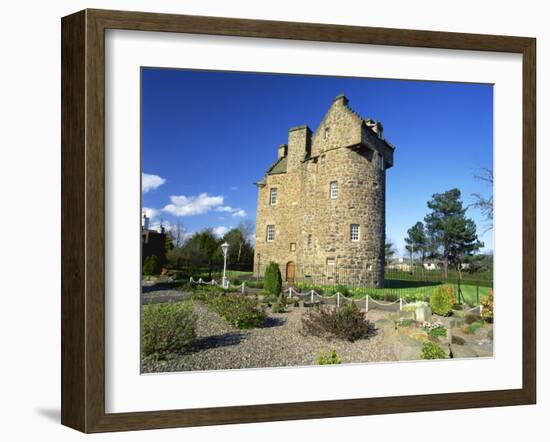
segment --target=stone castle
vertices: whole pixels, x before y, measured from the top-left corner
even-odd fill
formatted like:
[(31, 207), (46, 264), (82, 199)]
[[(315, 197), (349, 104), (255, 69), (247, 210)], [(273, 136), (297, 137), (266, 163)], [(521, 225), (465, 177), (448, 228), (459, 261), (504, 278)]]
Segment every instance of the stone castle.
[(254, 271), (256, 276), (262, 276), (269, 261), (278, 263), (284, 280), (291, 282), (302, 281), (349, 284), (382, 288), (384, 281), (385, 220), (385, 191), (386, 169), (393, 166), (394, 147), (384, 139), (381, 123), (361, 117), (348, 106), (348, 99), (341, 94), (333, 102), (314, 133), (306, 125), (289, 129), (288, 144), (279, 145), (277, 161), (268, 168), (263, 179), (256, 183), (258, 190)]

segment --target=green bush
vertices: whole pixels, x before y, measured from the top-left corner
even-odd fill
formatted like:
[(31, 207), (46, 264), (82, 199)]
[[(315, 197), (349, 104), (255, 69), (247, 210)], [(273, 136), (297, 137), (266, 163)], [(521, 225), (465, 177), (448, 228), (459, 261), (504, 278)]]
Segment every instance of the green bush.
[(219, 294), (207, 298), (207, 305), (213, 309), (217, 313), (231, 324), (236, 327), (243, 329), (263, 326), (267, 317), (265, 312), (259, 305), (257, 298), (234, 294)]
[(486, 297), (481, 300), (482, 308), (482, 316), (485, 321), (489, 323), (493, 323), (494, 307), (494, 294), (493, 289), (489, 289)]
[(478, 320), (468, 325), (465, 331), (470, 334), (475, 334), (477, 330), (483, 327), (484, 323), (484, 321), (482, 320)]
[(429, 341), (428, 341), (423, 344), (421, 354), (421, 359), (445, 359), (446, 355), (439, 345)]
[(146, 257), (143, 263), (142, 270), (143, 274), (147, 276), (156, 275), (160, 273), (160, 264), (157, 256), (155, 255), (151, 255), (147, 257)]
[(445, 284), (436, 288), (432, 293), (429, 299), (429, 303), (433, 313), (443, 316), (448, 316), (452, 311), (453, 306), (455, 303), (453, 291), (451, 285)]
[(272, 307), (272, 312), (275, 313), (284, 313), (286, 312), (285, 303), (284, 303), (279, 300), (273, 304)]
[(282, 285), (282, 280), (280, 270), (278, 265), (274, 262), (270, 262), (267, 267), (265, 272), (264, 279), (264, 289), (270, 293), (274, 295), (278, 295), (281, 293)]
[(230, 280), (230, 284), (234, 285), (235, 286), (239, 286), (243, 283), (242, 282), (239, 278), (231, 278)]
[(325, 352), (321, 351), (318, 356), (317, 360), (317, 364), (320, 365), (326, 365), (341, 364), (342, 361), (335, 350)]
[(443, 337), (447, 336), (447, 329), (443, 326), (438, 326), (440, 327), (433, 328), (428, 330), (428, 335), (436, 337)]
[(196, 327), (197, 315), (194, 313), (192, 303), (189, 301), (185, 302), (156, 304), (147, 305), (143, 306), (141, 314), (142, 338), (142, 352), (144, 356), (149, 356), (160, 360), (170, 353), (183, 353), (188, 349), (191, 343), (196, 337)]
[(353, 342), (358, 339), (367, 337), (374, 332), (374, 327), (372, 323), (366, 319), (365, 314), (353, 302), (342, 307), (318, 306), (304, 313), (301, 318), (303, 331), (308, 334), (326, 338), (333, 338), (344, 339)]

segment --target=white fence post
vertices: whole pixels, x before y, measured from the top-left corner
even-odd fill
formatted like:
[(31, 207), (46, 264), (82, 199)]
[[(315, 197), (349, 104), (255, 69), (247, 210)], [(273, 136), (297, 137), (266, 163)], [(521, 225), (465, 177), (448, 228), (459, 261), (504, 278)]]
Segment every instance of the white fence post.
[(311, 293), (311, 302), (313, 305), (314, 299), (314, 291), (312, 288)]
[(246, 293), (245, 292), (245, 284), (243, 281), (241, 285), (242, 290), (242, 294)]
[(480, 303), (479, 308), (480, 316), (482, 316), (483, 312), (483, 305), (481, 304)]
[(401, 312), (403, 307), (403, 302), (401, 297), (399, 300), (399, 308)]
[(340, 307), (340, 294), (338, 291), (336, 295), (337, 297), (337, 307)]
[(292, 286), (289, 288), (289, 291), (288, 298), (291, 298), (292, 296), (293, 289)]
[(365, 308), (366, 312), (370, 311), (369, 310), (369, 296), (367, 293), (365, 300), (366, 303)]

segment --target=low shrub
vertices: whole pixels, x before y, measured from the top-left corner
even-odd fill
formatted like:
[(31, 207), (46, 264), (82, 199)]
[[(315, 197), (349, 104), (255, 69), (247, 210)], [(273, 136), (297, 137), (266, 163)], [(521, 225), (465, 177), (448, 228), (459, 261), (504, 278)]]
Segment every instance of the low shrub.
[(365, 314), (353, 302), (342, 307), (318, 306), (304, 313), (301, 318), (303, 331), (307, 334), (327, 338), (334, 338), (347, 340), (353, 342), (358, 339), (367, 337), (374, 332), (374, 327), (372, 323), (366, 319)]
[(492, 289), (489, 289), (486, 297), (482, 298), (481, 302), (482, 306), (482, 316), (485, 321), (489, 323), (493, 323), (494, 303), (494, 294)]
[(470, 334), (475, 334), (477, 330), (484, 326), (484, 322), (483, 320), (479, 320), (470, 324), (466, 327), (465, 331)]
[(429, 341), (423, 343), (421, 354), (421, 358), (429, 360), (436, 359), (445, 359), (446, 355), (439, 345)]
[(263, 291), (260, 291), (258, 295), (259, 295), (262, 305), (263, 303), (266, 307), (270, 307), (277, 302), (279, 298), (275, 295), (270, 293), (265, 290), (261, 290)]
[(275, 313), (285, 313), (286, 311), (285, 304), (279, 301), (276, 301), (272, 306), (272, 312)]
[(270, 262), (267, 267), (265, 272), (264, 279), (264, 289), (274, 295), (278, 295), (281, 293), (282, 285), (282, 280), (280, 270), (278, 264), (274, 262)]
[(325, 352), (321, 351), (318, 356), (317, 359), (317, 364), (320, 365), (328, 365), (341, 364), (342, 361), (335, 350)]
[(231, 278), (230, 280), (230, 284), (235, 286), (239, 286), (243, 283), (242, 282), (239, 278)]
[(142, 307), (141, 316), (142, 340), (142, 354), (156, 359), (161, 359), (170, 353), (183, 353), (188, 349), (191, 343), (196, 337), (196, 329), (197, 315), (194, 313), (192, 303), (188, 302), (168, 303), (146, 305)]
[(452, 312), (452, 308), (455, 303), (454, 295), (452, 288), (449, 284), (445, 284), (436, 288), (431, 294), (429, 299), (429, 303), (433, 313), (443, 316), (448, 316)]
[(424, 322), (423, 327), (430, 336), (439, 337), (443, 337), (447, 335), (447, 329), (443, 324), (441, 321), (436, 319), (437, 320), (435, 320), (431, 322)]
[(160, 264), (157, 256), (155, 255), (150, 255), (145, 258), (143, 264), (142, 269), (142, 273), (145, 275), (149, 276), (154, 275), (158, 275), (160, 271)]
[(220, 294), (208, 298), (207, 305), (213, 309), (217, 313), (235, 327), (243, 329), (259, 327), (263, 326), (267, 317), (264, 309), (260, 307), (257, 298), (234, 294)]

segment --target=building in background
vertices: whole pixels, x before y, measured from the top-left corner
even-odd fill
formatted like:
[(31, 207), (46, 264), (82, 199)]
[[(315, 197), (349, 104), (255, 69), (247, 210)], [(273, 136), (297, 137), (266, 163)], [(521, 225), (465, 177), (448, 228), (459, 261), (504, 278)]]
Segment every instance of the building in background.
[(158, 258), (160, 266), (165, 264), (166, 260), (165, 248), (166, 240), (166, 233), (164, 227), (161, 225), (158, 230), (150, 229), (150, 220), (144, 212), (142, 219), (141, 233), (142, 257), (142, 265), (147, 257), (154, 255)]

